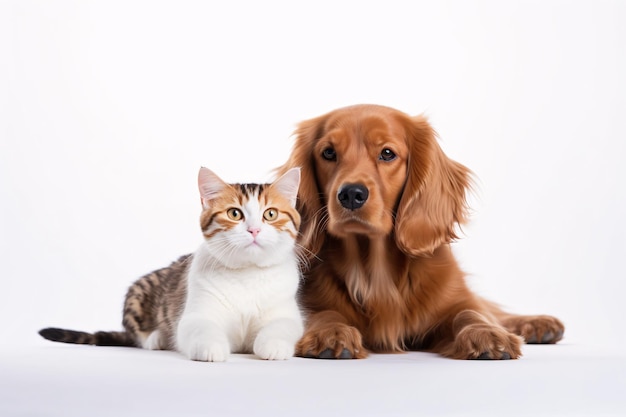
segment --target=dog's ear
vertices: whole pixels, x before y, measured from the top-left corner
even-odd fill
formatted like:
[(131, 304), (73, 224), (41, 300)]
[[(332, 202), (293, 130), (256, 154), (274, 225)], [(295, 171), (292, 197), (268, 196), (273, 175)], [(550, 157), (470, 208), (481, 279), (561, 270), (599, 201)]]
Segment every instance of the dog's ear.
[(402, 251), (413, 256), (428, 256), (441, 245), (457, 238), (456, 228), (466, 222), (468, 209), (466, 199), (466, 193), (471, 185), (471, 172), (464, 166), (448, 158), (437, 143), (436, 134), (425, 118), (419, 116), (405, 120), (406, 139), (410, 154), (408, 159), (407, 180), (398, 206), (395, 226), (396, 242)]
[(300, 168), (301, 179), (296, 207), (301, 216), (302, 220), (298, 243), (306, 249), (308, 257), (314, 257), (319, 251), (323, 245), (326, 233), (325, 222), (322, 220), (326, 212), (322, 195), (319, 190), (317, 181), (313, 154), (315, 143), (323, 134), (327, 115), (325, 115), (299, 123), (294, 133), (295, 137), (295, 142), (290, 157), (284, 165), (276, 169), (278, 176), (282, 175), (290, 169), (296, 167)]

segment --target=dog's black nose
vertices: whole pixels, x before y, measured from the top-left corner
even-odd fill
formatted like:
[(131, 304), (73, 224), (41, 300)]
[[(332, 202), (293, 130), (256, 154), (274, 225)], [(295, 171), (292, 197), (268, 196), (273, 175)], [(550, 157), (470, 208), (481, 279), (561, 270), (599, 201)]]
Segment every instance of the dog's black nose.
[(363, 206), (368, 198), (369, 192), (367, 188), (362, 184), (345, 184), (340, 190), (338, 194), (338, 199), (342, 206), (347, 209), (354, 210), (359, 208)]

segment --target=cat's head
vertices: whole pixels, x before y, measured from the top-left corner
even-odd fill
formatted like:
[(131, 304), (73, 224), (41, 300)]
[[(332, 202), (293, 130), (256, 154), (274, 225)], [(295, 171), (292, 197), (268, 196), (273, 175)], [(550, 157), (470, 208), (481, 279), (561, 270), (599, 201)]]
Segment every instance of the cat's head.
[(285, 256), (295, 256), (294, 252), (295, 242), (300, 225), (300, 215), (295, 208), (300, 178), (300, 168), (292, 169), (270, 184), (227, 184), (208, 168), (200, 168), (198, 182), (203, 210), (200, 219), (202, 231), (210, 254), (227, 267), (236, 268), (251, 266), (269, 266), (285, 261)]

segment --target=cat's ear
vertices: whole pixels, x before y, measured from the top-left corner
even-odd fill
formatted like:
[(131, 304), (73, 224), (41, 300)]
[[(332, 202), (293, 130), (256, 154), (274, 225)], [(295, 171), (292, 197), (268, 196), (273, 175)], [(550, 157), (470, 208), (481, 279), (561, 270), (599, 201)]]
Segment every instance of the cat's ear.
[(208, 208), (211, 200), (215, 199), (227, 185), (224, 181), (220, 179), (217, 175), (207, 168), (201, 166), (198, 176), (198, 184), (202, 205), (204, 209)]
[(300, 167), (296, 167), (289, 170), (279, 178), (273, 182), (272, 187), (276, 189), (279, 193), (289, 199), (292, 207), (295, 207), (297, 199), (298, 190), (300, 183)]

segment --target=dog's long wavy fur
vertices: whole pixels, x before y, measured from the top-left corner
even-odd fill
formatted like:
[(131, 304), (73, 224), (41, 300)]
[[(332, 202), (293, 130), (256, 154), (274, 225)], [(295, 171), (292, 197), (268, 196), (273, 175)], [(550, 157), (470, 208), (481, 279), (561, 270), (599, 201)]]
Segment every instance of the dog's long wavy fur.
[[(301, 289), (300, 300), (308, 315), (306, 332), (297, 347), (297, 355), (313, 357), (364, 358), (370, 352), (398, 352), (410, 349), (421, 349), (460, 359), (507, 359), (520, 357), (522, 343), (556, 343), (563, 336), (563, 323), (550, 316), (524, 316), (509, 314), (470, 291), (450, 249), (450, 242), (457, 238), (457, 227), (467, 221), (466, 195), (472, 184), (470, 171), (444, 154), (428, 121), (422, 116), (413, 117), (392, 108), (374, 105), (359, 105), (336, 110), (299, 124), (295, 132), (295, 143), (289, 160), (276, 171), (281, 174), (293, 167), (300, 166), (302, 178), (297, 205), (303, 219), (299, 242), (311, 255), (310, 266)], [(368, 194), (362, 206), (346, 208), (338, 198), (343, 189), (352, 184), (367, 188)]]

